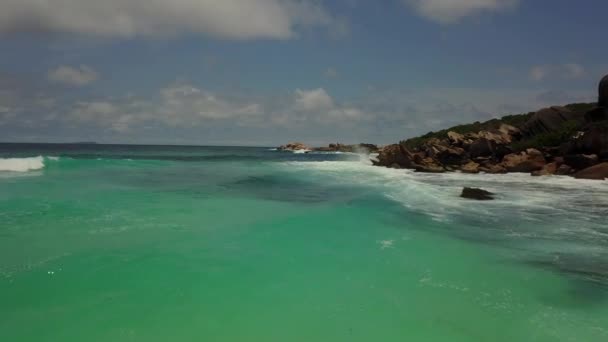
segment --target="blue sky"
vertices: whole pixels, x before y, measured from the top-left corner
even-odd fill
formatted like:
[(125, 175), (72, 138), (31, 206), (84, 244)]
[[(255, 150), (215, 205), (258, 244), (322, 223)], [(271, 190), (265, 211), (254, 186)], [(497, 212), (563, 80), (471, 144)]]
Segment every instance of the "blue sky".
[(538, 109), (544, 106), (595, 100), (597, 82), (608, 70), (607, 20), (608, 2), (597, 0), (421, 0), (187, 0), (161, 1), (133, 0), (46, 0), (4, 0), (0, 1), (0, 141), (96, 141), (100, 142), (235, 145), (274, 145), (295, 139), (319, 145), (334, 141), (387, 143), (456, 124)]

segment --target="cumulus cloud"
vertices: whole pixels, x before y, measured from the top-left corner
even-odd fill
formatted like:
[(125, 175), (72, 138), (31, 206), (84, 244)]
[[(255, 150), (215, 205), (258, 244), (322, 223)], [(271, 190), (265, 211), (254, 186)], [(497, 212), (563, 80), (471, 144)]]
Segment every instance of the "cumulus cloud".
[(339, 28), (342, 24), (334, 19), (317, 1), (309, 0), (174, 0), (170, 1), (154, 0), (48, 0), (3, 0), (0, 4), (0, 33), (25, 32), (56, 32), (93, 35), (97, 36), (130, 38), (136, 36), (170, 36), (182, 33), (195, 33), (230, 39), (253, 39), (257, 38), (286, 39), (293, 36), (298, 28), (323, 26), (331, 29), (334, 25)]
[(403, 0), (405, 4), (411, 7), (420, 15), (430, 20), (443, 24), (451, 24), (459, 21), (466, 17), (479, 14), (502, 11), (511, 9), (518, 5), (519, 0)]
[(334, 106), (333, 100), (326, 91), (322, 88), (318, 88), (311, 90), (303, 90), (297, 89), (295, 92), (295, 106), (296, 110), (307, 111), (325, 111), (333, 108)]
[(586, 70), (582, 65), (574, 63), (569, 63), (565, 64), (558, 64), (554, 65), (548, 64), (535, 66), (530, 69), (529, 74), (529, 78), (534, 81), (542, 81), (548, 79), (564, 79), (569, 80), (582, 78), (586, 76)]
[(49, 80), (56, 83), (60, 83), (72, 86), (84, 86), (94, 82), (98, 79), (99, 76), (97, 72), (91, 68), (85, 65), (82, 65), (78, 67), (64, 66), (60, 66), (48, 72), (47, 76)]
[(134, 96), (101, 100), (81, 101), (71, 105), (67, 118), (69, 122), (78, 122), (97, 125), (113, 131), (122, 132), (151, 123), (181, 128), (214, 125), (224, 123), (242, 127), (259, 127), (271, 125), (278, 127), (293, 127), (305, 125), (328, 125), (353, 123), (368, 119), (364, 111), (356, 106), (336, 103), (332, 97), (322, 88), (306, 90), (297, 89), (292, 95), (277, 99), (276, 97), (253, 100), (215, 93), (188, 83), (181, 82), (173, 84), (161, 89), (156, 100), (140, 98)]
[(490, 119), (501, 115), (526, 112), (548, 106), (595, 99), (595, 89), (565, 90), (549, 92), (533, 91), (524, 88), (512, 89), (448, 88), (371, 89), (349, 102), (333, 97), (327, 88), (300, 88), (288, 93), (272, 94), (233, 91), (220, 92), (184, 81), (169, 84), (148, 97), (132, 94), (115, 97), (100, 97), (92, 93), (75, 101), (72, 96), (65, 96), (72, 91), (61, 87), (36, 88), (45, 82), (33, 82), (31, 86), (18, 86), (18, 82), (0, 76), (0, 134), (4, 140), (21, 141), (40, 141), (93, 140), (102, 142), (163, 143), (263, 144), (272, 145), (299, 138), (311, 144), (319, 144), (334, 141), (387, 143), (459, 124)]

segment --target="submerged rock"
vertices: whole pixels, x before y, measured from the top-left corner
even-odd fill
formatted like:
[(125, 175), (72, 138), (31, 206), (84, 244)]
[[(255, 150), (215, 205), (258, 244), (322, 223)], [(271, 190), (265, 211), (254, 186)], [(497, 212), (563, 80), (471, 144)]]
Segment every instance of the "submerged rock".
[(464, 187), (460, 196), (460, 197), (469, 199), (480, 200), (493, 200), (494, 198), (493, 196), (494, 194), (488, 191), (482, 189), (476, 188)]

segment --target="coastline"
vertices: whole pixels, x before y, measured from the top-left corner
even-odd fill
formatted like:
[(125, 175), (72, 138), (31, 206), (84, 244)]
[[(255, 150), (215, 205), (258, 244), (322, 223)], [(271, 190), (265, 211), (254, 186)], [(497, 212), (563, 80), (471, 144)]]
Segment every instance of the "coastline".
[(592, 104), (573, 104), (561, 107), (557, 106), (542, 109), (528, 114), (512, 115), (484, 122), (457, 126), (381, 147), (371, 144), (358, 144), (350, 145), (337, 143), (324, 147), (311, 147), (299, 142), (294, 142), (278, 147), (277, 151), (290, 151), (298, 153), (325, 152), (378, 153), (377, 159), (372, 159), (374, 166), (402, 169), (407, 169), (428, 173), (458, 172), (476, 174), (528, 173), (533, 176), (548, 176), (552, 175), (569, 176), (582, 179), (601, 180), (608, 179), (608, 109)]

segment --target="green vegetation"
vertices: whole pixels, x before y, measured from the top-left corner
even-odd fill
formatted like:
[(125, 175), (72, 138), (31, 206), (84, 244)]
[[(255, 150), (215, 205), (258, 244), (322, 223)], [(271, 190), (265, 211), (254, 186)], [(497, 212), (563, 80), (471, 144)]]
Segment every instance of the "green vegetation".
[(589, 111), (596, 107), (597, 103), (572, 103), (574, 104), (569, 104), (565, 106), (563, 106), (575, 112), (582, 113), (588, 112)]
[(535, 113), (530, 111), (530, 113), (522, 114), (508, 115), (498, 119), (493, 119), (483, 122), (475, 122), (471, 124), (467, 124), (459, 125), (446, 129), (435, 132), (430, 132), (422, 136), (408, 139), (399, 143), (401, 144), (409, 149), (415, 149), (421, 146), (429, 140), (433, 138), (441, 139), (446, 138), (446, 136), (449, 131), (453, 131), (461, 134), (476, 133), (482, 130), (487, 130), (498, 129), (502, 123), (507, 124), (517, 127), (521, 126), (524, 123)]
[[(531, 118), (534, 112), (530, 112), (523, 114), (506, 115), (499, 119), (493, 119), (483, 122), (476, 122), (469, 124), (459, 125), (435, 132), (430, 132), (421, 136), (408, 139), (400, 142), (404, 147), (414, 150), (420, 147), (429, 140), (435, 138), (440, 139), (444, 139), (449, 131), (453, 131), (461, 134), (476, 133), (482, 130), (491, 130), (499, 128), (501, 124), (508, 124), (516, 127), (520, 127)], [(558, 146), (561, 142), (565, 141), (576, 132), (577, 128), (576, 122), (566, 122), (559, 131), (539, 135), (527, 140), (515, 143), (513, 147), (516, 151), (531, 147), (541, 147)], [(564, 106), (572, 111), (580, 113), (584, 113), (595, 107), (597, 103), (575, 103)]]
[(570, 120), (565, 122), (557, 131), (540, 134), (538, 134), (529, 139), (519, 141), (512, 144), (513, 150), (517, 152), (522, 151), (528, 148), (534, 148), (538, 149), (544, 147), (555, 147), (570, 139), (577, 132), (580, 127), (580, 123), (574, 120)]

